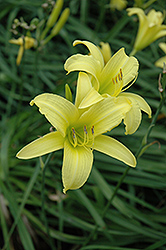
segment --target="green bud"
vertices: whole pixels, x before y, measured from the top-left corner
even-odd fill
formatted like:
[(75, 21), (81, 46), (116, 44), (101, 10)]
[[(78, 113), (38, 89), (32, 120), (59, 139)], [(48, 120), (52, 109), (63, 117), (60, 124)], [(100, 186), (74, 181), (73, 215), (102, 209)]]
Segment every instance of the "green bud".
[(68, 84), (66, 84), (65, 87), (65, 95), (66, 99), (70, 101), (71, 103), (73, 100), (72, 93), (70, 88)]
[(53, 37), (53, 36), (57, 35), (62, 28), (66, 22), (70, 13), (70, 9), (68, 8), (66, 8), (62, 13), (58, 21), (54, 27), (51, 32), (51, 36)]
[(37, 18), (33, 18), (30, 23), (30, 26), (33, 25), (37, 26), (39, 22), (39, 19)]
[(63, 6), (63, 0), (57, 0), (53, 9), (51, 13), (47, 22), (46, 26), (50, 28), (54, 25), (57, 20)]

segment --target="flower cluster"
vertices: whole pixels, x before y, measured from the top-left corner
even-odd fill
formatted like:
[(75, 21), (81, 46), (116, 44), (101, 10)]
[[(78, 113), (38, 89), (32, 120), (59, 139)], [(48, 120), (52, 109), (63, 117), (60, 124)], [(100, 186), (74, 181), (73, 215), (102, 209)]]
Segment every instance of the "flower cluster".
[(67, 59), (64, 66), (67, 72), (79, 71), (77, 83), (76, 95), (74, 105), (71, 101), (71, 95), (69, 87), (66, 88), (70, 97), (67, 99), (58, 95), (46, 93), (37, 96), (30, 102), (30, 106), (34, 104), (39, 108), (40, 113), (44, 115), (56, 130), (47, 134), (32, 142), (18, 152), (17, 157), (23, 159), (28, 159), (40, 156), (64, 148), (63, 164), (62, 169), (62, 177), (65, 194), (68, 189), (78, 189), (85, 183), (90, 174), (93, 162), (93, 150), (99, 151), (117, 159), (132, 167), (136, 167), (136, 159), (129, 149), (118, 141), (104, 134), (116, 127), (123, 121), (126, 127), (126, 134), (133, 134), (138, 128), (142, 119), (141, 114), (141, 109), (151, 117), (151, 109), (144, 99), (138, 95), (124, 91), (130, 87), (136, 80), (138, 73), (138, 62), (136, 58), (127, 56), (123, 48), (111, 57), (111, 51), (108, 45), (101, 43), (101, 49), (88, 41), (80, 41), (76, 40), (73, 45), (81, 44), (85, 45), (88, 49), (90, 53), (87, 55), (76, 54)]

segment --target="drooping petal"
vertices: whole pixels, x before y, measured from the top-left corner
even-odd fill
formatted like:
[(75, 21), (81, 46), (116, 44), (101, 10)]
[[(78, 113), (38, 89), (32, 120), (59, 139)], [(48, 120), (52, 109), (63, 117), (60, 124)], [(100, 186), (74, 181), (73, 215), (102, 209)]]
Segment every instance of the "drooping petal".
[(136, 165), (136, 160), (134, 156), (130, 150), (121, 143), (118, 141), (108, 136), (104, 135), (100, 135), (95, 138), (94, 145), (94, 149), (98, 151), (108, 155), (123, 162), (128, 165), (132, 167), (135, 167)]
[(104, 67), (104, 59), (101, 52), (100, 53), (100, 49), (92, 43), (88, 41), (86, 41), (76, 40), (75, 42), (74, 40), (73, 46), (75, 46), (79, 44), (83, 44), (89, 49), (90, 53), (100, 64), (101, 69), (100, 70)]
[(41, 156), (52, 152), (63, 148), (64, 146), (64, 137), (57, 131), (55, 132), (51, 132), (45, 135), (30, 143), (24, 147), (18, 152), (16, 156), (21, 159), (29, 159)]
[(72, 189), (77, 189), (81, 187), (87, 180), (91, 171), (93, 160), (93, 154), (91, 149), (84, 147), (78, 147), (80, 146), (74, 147), (72, 146), (67, 139), (64, 144), (64, 155), (62, 171), (62, 179), (64, 187), (63, 191), (65, 194), (67, 190)]
[(92, 88), (92, 85), (88, 75), (86, 73), (82, 72), (80, 72), (78, 76), (77, 85), (76, 96), (75, 103), (76, 107), (78, 107), (84, 98), (89, 92)]
[(71, 102), (60, 96), (53, 94), (49, 94), (46, 93), (39, 95), (33, 99), (30, 103), (30, 105), (36, 104), (39, 108), (39, 111), (43, 114), (44, 114), (48, 121), (64, 136), (65, 136), (67, 127), (76, 120), (78, 119), (79, 115), (78, 109)]
[(123, 96), (130, 99), (131, 101), (135, 100), (138, 104), (141, 110), (148, 114), (149, 118), (151, 118), (151, 114), (152, 112), (150, 107), (146, 101), (140, 96), (136, 94), (127, 92), (125, 93), (121, 93), (120, 96)]
[(90, 127), (94, 126), (94, 136), (96, 136), (112, 129), (120, 124), (125, 115), (130, 109), (131, 108), (130, 103), (126, 98), (125, 102), (118, 98), (110, 97), (108, 97), (103, 100), (89, 108), (88, 111), (83, 113), (78, 122), (78, 124), (82, 124), (83, 125), (85, 124)]
[(77, 54), (72, 56), (67, 59), (64, 65), (64, 69), (69, 73), (73, 71), (83, 71), (92, 75), (95, 79), (94, 86), (97, 91), (99, 87), (99, 83), (97, 77), (98, 75), (101, 71), (101, 67), (99, 61), (98, 61), (91, 55), (85, 55)]
[(124, 119), (124, 123), (126, 127), (125, 128), (126, 131), (125, 134), (133, 134), (138, 128), (140, 124), (142, 119), (142, 115), (141, 110), (138, 104), (134, 99), (130, 99), (131, 101), (131, 108), (125, 115)]
[[(114, 54), (106, 65), (103, 69), (99, 79), (100, 85), (100, 87), (99, 92), (102, 94), (107, 93), (111, 95), (115, 95), (115, 93), (119, 93), (124, 86), (125, 86), (136, 77), (138, 73), (138, 69), (139, 65), (137, 59), (133, 57), (128, 57), (125, 53), (124, 48), (122, 48), (115, 54)], [(123, 84), (119, 81), (119, 77), (122, 78)], [(116, 90), (115, 92), (115, 88), (119, 88), (119, 92)]]

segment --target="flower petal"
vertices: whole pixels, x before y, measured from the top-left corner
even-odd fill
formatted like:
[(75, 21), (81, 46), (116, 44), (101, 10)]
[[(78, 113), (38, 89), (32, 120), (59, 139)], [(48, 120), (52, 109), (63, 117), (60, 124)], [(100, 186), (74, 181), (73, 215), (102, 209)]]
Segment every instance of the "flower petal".
[(76, 107), (71, 102), (60, 96), (53, 94), (49, 94), (46, 93), (39, 95), (32, 100), (29, 105), (33, 105), (34, 103), (39, 107), (39, 111), (43, 114), (44, 114), (48, 121), (64, 136), (65, 136), (67, 127), (70, 126), (68, 125), (78, 119), (79, 115), (79, 113)]
[(138, 128), (141, 122), (142, 118), (142, 114), (138, 103), (134, 99), (130, 99), (131, 101), (131, 109), (126, 114), (124, 118), (124, 123), (126, 127), (125, 128), (126, 131), (125, 134), (133, 134)]
[(162, 49), (165, 54), (166, 54), (166, 43), (161, 42), (160, 44), (159, 42), (159, 47)]
[(80, 72), (78, 77), (77, 88), (76, 99), (75, 103), (76, 107), (81, 108), (81, 109), (86, 108), (102, 100), (103, 98), (92, 86), (89, 76), (85, 73), (84, 72)]
[(86, 41), (76, 40), (75, 42), (74, 40), (73, 46), (75, 46), (79, 44), (84, 44), (89, 50), (91, 54), (100, 64), (101, 70), (104, 66), (104, 59), (101, 52), (99, 48), (92, 43), (88, 41)]
[(81, 187), (87, 180), (91, 171), (93, 160), (93, 154), (91, 149), (84, 147), (80, 147), (78, 146), (74, 148), (69, 142), (67, 138), (64, 144), (64, 155), (62, 171), (62, 177), (64, 188), (63, 192), (66, 193), (67, 190), (72, 189), (77, 189)]
[(156, 61), (155, 64), (156, 67), (159, 67), (163, 69), (164, 65), (165, 62), (166, 64), (166, 56), (165, 56), (161, 58)]
[[(118, 81), (120, 85), (118, 87), (119, 89), (125, 86), (130, 82), (136, 77), (138, 73), (138, 69), (139, 65), (137, 59), (134, 57), (130, 57), (125, 54), (124, 48), (122, 48), (115, 54), (114, 54), (106, 65), (103, 69), (99, 79), (100, 85), (100, 87), (99, 92), (102, 94), (107, 93), (113, 97), (114, 93), (118, 93), (118, 91), (116, 90), (115, 92), (115, 88), (117, 89), (117, 87)], [(114, 84), (112, 79), (118, 79), (118, 76), (120, 72), (120, 69), (122, 73), (122, 77), (123, 83), (121, 87), (121, 82), (119, 81), (114, 80), (116, 84)]]
[(86, 95), (80, 104), (79, 107), (79, 108), (83, 109), (81, 108), (85, 108), (89, 107), (94, 104), (104, 99), (103, 98), (93, 87), (92, 87), (88, 94)]
[(91, 90), (92, 86), (89, 76), (85, 73), (84, 72), (80, 72), (78, 76), (77, 86), (76, 95), (75, 103), (76, 107), (78, 107), (84, 98), (88, 93)]
[(98, 151), (108, 155), (123, 162), (128, 165), (132, 167), (135, 167), (136, 165), (136, 161), (135, 157), (127, 147), (126, 147), (118, 141), (108, 136), (104, 135), (99, 135), (101, 136), (96, 137), (94, 143), (94, 149)]
[(127, 92), (125, 93), (121, 93), (120, 96), (123, 96), (130, 99), (131, 102), (134, 100), (137, 102), (141, 110), (148, 114), (149, 118), (151, 118), (151, 114), (152, 112), (150, 107), (146, 101), (140, 96), (139, 95)]
[(102, 72), (101, 71), (101, 67), (99, 61), (95, 60), (95, 58), (91, 55), (85, 55), (77, 54), (72, 56), (67, 59), (64, 65), (64, 69), (69, 73), (73, 71), (83, 71), (90, 74), (95, 78), (94, 86), (97, 91), (99, 87), (99, 83), (97, 77), (98, 73)]
[(109, 97), (108, 97), (103, 100), (97, 103), (88, 109), (88, 111), (84, 112), (80, 118), (78, 122), (78, 124), (82, 124), (82, 126), (85, 124), (90, 127), (94, 126), (94, 136), (96, 136), (112, 129), (120, 124), (125, 115), (130, 109), (131, 108), (130, 103), (126, 100), (125, 102), (119, 98)]
[(18, 152), (16, 156), (21, 159), (29, 159), (41, 156), (49, 153), (63, 148), (64, 146), (64, 139), (61, 134), (57, 131), (55, 132), (53, 132), (49, 133), (30, 143), (24, 147)]

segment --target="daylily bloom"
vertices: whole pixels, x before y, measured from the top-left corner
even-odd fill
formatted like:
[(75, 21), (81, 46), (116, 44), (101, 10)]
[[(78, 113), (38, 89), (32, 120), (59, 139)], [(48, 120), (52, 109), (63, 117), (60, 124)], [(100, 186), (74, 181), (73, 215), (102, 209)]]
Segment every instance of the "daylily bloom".
[(90, 174), (93, 162), (93, 150), (97, 150), (121, 161), (132, 167), (136, 167), (136, 160), (133, 154), (122, 144), (116, 140), (106, 135), (101, 135), (104, 133), (118, 125), (123, 118), (126, 111), (130, 109), (130, 105), (115, 98), (110, 97), (101, 101), (82, 112), (77, 106), (80, 102), (84, 93), (79, 92), (83, 81), (84, 83), (85, 90), (89, 88), (90, 82), (89, 77), (84, 73), (79, 73), (78, 86), (76, 101), (75, 105), (69, 101), (62, 97), (54, 94), (49, 94), (45, 93), (37, 96), (30, 103), (30, 105), (36, 104), (39, 108), (39, 111), (43, 114), (56, 130), (55, 132), (51, 132), (32, 142), (26, 146), (17, 153), (17, 157), (21, 159), (28, 159), (40, 156), (64, 148), (64, 153), (62, 171), (62, 178), (64, 187), (63, 191), (65, 194), (68, 189), (78, 189), (85, 183)]
[(21, 62), (21, 60), (24, 52), (24, 48), (26, 50), (37, 46), (37, 42), (34, 38), (26, 36), (23, 38), (21, 37), (17, 39), (13, 39), (9, 40), (10, 43), (15, 44), (20, 46), (16, 62), (16, 64), (19, 66)]
[(110, 59), (111, 57), (111, 48), (109, 44), (109, 43), (100, 42), (100, 45), (101, 47), (98, 46), (99, 49), (103, 56), (104, 62), (105, 65)]
[(124, 7), (125, 9), (127, 5), (127, 1), (125, 0), (111, 0), (110, 3), (110, 7), (113, 11), (114, 10), (116, 9), (120, 11), (124, 9)]
[(138, 15), (139, 21), (139, 27), (133, 50), (131, 53), (131, 55), (133, 55), (138, 51), (143, 49), (148, 46), (156, 40), (166, 35), (166, 25), (162, 25), (162, 23), (164, 20), (164, 14), (162, 14), (162, 12), (151, 9), (147, 15), (145, 15), (144, 11), (140, 8), (129, 8), (127, 9), (129, 17), (130, 16), (136, 14)]
[[(155, 66), (158, 67), (163, 68), (165, 62), (166, 65), (166, 56), (165, 56), (159, 59), (155, 62)], [(166, 54), (166, 43), (159, 43), (159, 47), (162, 49), (165, 54)]]
[(131, 108), (126, 113), (124, 119), (124, 123), (126, 126), (126, 134), (131, 134), (135, 132), (139, 126), (142, 118), (141, 111), (142, 110), (148, 114), (151, 118), (151, 110), (149, 106), (143, 98), (138, 95), (126, 92), (127, 93), (122, 93), (131, 86), (135, 82), (138, 72), (138, 67), (139, 65), (137, 59), (133, 57), (128, 57), (125, 53), (123, 47), (115, 54), (109, 60), (105, 66), (104, 59), (99, 49), (95, 45), (90, 42), (86, 41), (82, 41), (76, 40), (73, 44), (74, 46), (78, 44), (84, 44), (90, 50), (90, 55), (84, 55), (78, 54), (74, 55), (67, 59), (64, 66), (65, 70), (69, 73), (73, 71), (84, 71), (88, 73), (90, 77), (92, 84), (91, 90), (87, 94), (82, 100), (79, 106), (80, 109), (86, 108), (109, 96), (116, 97), (121, 97), (122, 101), (130, 103)]

